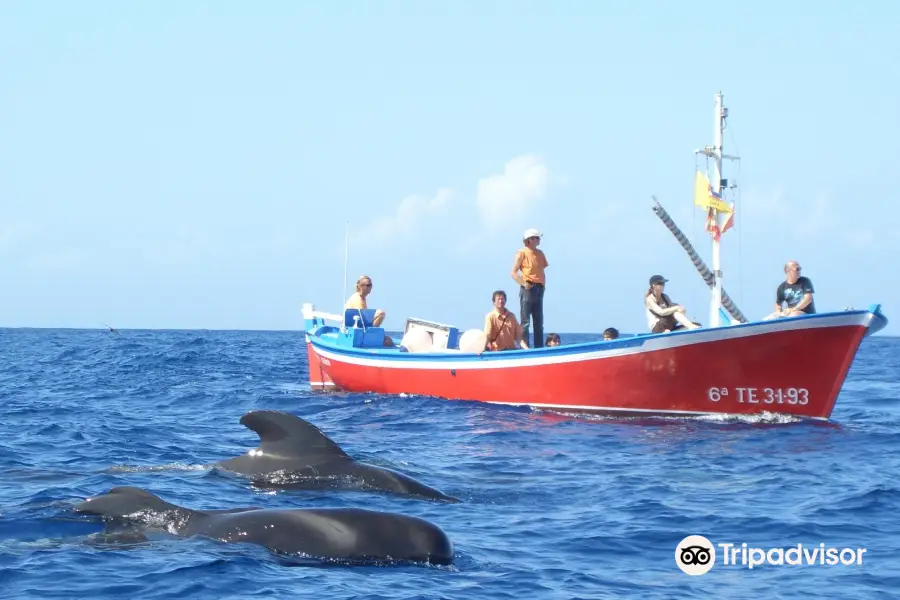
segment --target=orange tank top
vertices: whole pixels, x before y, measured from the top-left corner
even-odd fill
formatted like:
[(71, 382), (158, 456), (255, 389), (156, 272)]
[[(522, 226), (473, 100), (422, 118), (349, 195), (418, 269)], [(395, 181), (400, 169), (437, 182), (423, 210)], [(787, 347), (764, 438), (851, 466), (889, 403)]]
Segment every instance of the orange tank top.
[(546, 285), (545, 269), (548, 265), (545, 255), (541, 250), (537, 249), (522, 248), (519, 252), (524, 256), (521, 265), (522, 276), (525, 281), (542, 284)]

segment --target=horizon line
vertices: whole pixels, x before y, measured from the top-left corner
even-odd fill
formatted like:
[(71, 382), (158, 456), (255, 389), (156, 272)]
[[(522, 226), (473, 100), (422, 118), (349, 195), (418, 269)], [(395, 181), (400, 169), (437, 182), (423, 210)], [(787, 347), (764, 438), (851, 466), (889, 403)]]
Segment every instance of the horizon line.
[[(0, 326), (0, 331), (11, 330), (53, 331), (57, 330), (68, 331), (93, 331), (106, 332), (111, 334), (125, 331), (138, 332), (198, 332), (202, 331), (227, 333), (234, 332), (296, 333), (305, 334), (306, 329), (263, 329), (251, 328), (243, 329), (225, 328), (221, 329), (215, 328), (153, 328), (141, 327), (121, 328), (115, 327), (113, 331), (106, 327), (73, 327), (59, 326), (51, 327), (29, 326)], [(566, 332), (558, 330), (557, 335), (602, 335), (604, 331), (583, 331), (579, 332), (573, 331)], [(877, 336), (885, 338), (900, 338), (900, 334), (885, 334), (880, 331), (862, 338), (865, 339)], [(386, 329), (386, 333), (404, 333), (400, 330), (394, 330)], [(631, 332), (623, 332), (631, 335)]]

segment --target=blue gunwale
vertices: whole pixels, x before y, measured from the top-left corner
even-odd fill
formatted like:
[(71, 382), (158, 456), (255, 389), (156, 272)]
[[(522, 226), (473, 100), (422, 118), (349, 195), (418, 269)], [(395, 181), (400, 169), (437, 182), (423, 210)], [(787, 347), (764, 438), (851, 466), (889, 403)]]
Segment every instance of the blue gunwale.
[(339, 344), (323, 336), (341, 331), (338, 327), (327, 325), (321, 326), (311, 331), (306, 332), (312, 345), (342, 355), (373, 359), (382, 359), (394, 361), (445, 361), (449, 362), (507, 360), (519, 358), (532, 358), (544, 355), (570, 355), (607, 350), (641, 347), (646, 341), (663, 337), (699, 335), (720, 329), (744, 329), (769, 325), (776, 330), (779, 324), (791, 321), (825, 319), (840, 316), (871, 314), (875, 317), (865, 333), (868, 336), (884, 328), (889, 320), (880, 312), (881, 304), (874, 304), (865, 309), (836, 311), (769, 320), (760, 320), (717, 328), (704, 328), (656, 334), (651, 333), (630, 335), (613, 340), (597, 340), (551, 347), (521, 349), (505, 352), (466, 353), (452, 350), (440, 352), (412, 353), (401, 351), (399, 347), (359, 348)]

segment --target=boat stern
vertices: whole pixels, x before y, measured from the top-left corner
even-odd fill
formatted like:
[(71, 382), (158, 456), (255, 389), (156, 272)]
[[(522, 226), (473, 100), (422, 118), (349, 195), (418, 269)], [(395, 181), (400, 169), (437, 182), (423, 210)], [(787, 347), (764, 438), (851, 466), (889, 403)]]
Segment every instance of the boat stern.
[(316, 311), (315, 306), (310, 303), (305, 303), (302, 308), (304, 324), (305, 340), (307, 348), (309, 384), (312, 391), (320, 391), (334, 389), (335, 385), (327, 373), (318, 355), (315, 351), (310, 341), (310, 337), (321, 334), (324, 330), (336, 329), (332, 326), (327, 325), (326, 320), (334, 320), (335, 315), (331, 315)]
[[(326, 340), (339, 348), (370, 349), (396, 348), (395, 343), (382, 327), (374, 326), (375, 309), (345, 309), (343, 316), (317, 311), (314, 305), (307, 303), (303, 306), (303, 314), (308, 362), (310, 388), (314, 390), (332, 390), (339, 389), (328, 373), (329, 363), (328, 359), (320, 356), (311, 342), (312, 338)], [(337, 323), (328, 325), (328, 321)]]

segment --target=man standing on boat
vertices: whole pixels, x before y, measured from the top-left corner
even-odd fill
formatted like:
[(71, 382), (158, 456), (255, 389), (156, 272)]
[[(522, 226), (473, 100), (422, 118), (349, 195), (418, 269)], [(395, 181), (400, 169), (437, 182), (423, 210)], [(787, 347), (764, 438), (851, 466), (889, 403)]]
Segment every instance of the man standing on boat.
[(811, 281), (806, 277), (800, 275), (801, 268), (797, 261), (791, 260), (786, 263), (784, 267), (786, 278), (777, 288), (776, 295), (775, 311), (765, 319), (813, 314), (816, 312), (813, 297), (814, 290)]
[(534, 325), (534, 343), (532, 347), (539, 348), (543, 346), (543, 300), (546, 281), (545, 270), (548, 266), (548, 262), (543, 252), (537, 248), (540, 243), (542, 235), (537, 229), (527, 229), (523, 235), (524, 247), (517, 251), (511, 273), (512, 278), (520, 285), (520, 315), (524, 341), (528, 345), (530, 323), (533, 318)]

